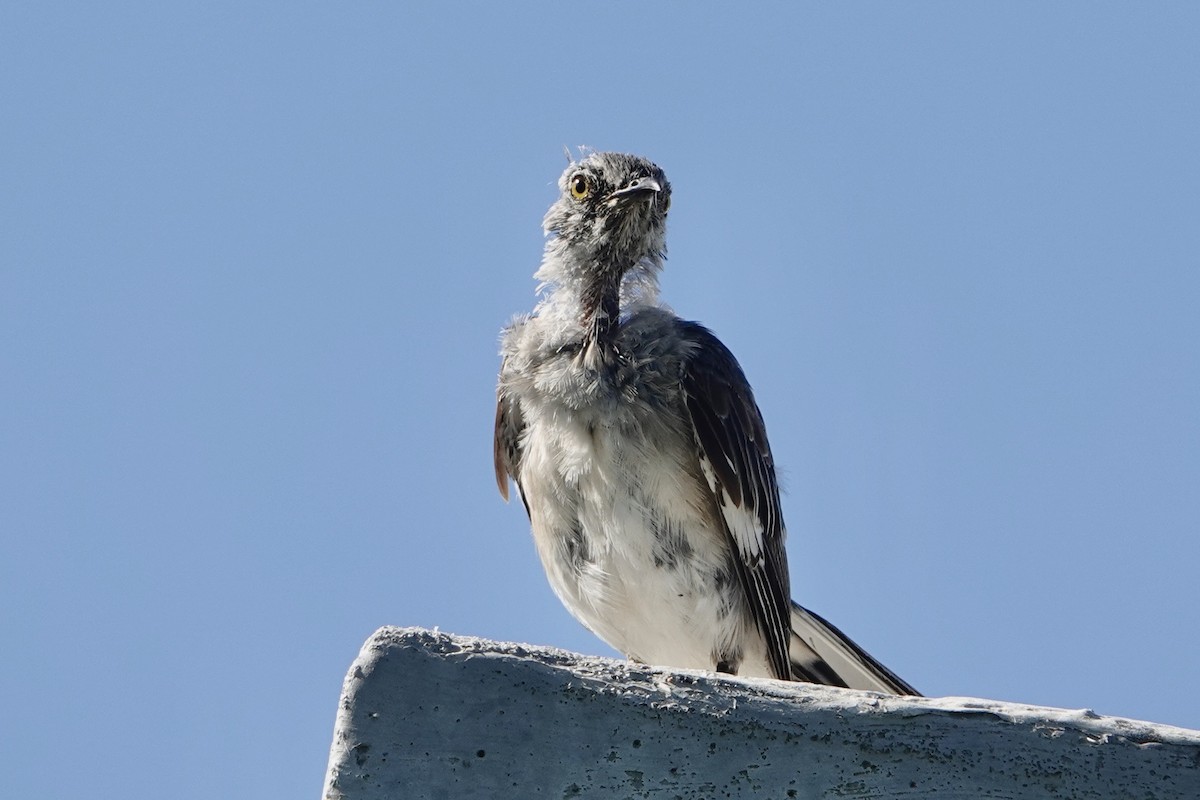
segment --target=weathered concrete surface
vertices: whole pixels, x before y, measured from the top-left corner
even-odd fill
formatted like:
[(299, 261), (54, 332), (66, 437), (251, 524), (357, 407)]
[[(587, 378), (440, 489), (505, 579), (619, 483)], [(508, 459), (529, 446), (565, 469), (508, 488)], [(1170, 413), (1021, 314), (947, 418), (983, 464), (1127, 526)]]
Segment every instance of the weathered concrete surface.
[(380, 800), (384, 798), (913, 798), (1120, 798), (1197, 800), (1200, 796), (1200, 732), (1073, 711), (959, 698), (897, 698), (840, 689), (650, 668), (543, 648), (446, 635), (425, 630), (384, 627), (367, 641), (344, 682), (324, 793), (325, 800)]

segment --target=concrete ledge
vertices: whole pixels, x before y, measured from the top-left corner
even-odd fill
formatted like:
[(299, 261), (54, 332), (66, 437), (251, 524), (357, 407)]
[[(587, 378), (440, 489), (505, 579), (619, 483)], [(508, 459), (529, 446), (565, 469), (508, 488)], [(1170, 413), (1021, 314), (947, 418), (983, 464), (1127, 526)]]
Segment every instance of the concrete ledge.
[(326, 800), (381, 800), (385, 798), (547, 797), (558, 798), (818, 798), (831, 797), (1046, 798), (1200, 799), (1200, 732), (1073, 711), (961, 698), (898, 698), (832, 688), (659, 669), (538, 647), (447, 635), (421, 629), (384, 627), (367, 640), (344, 681), (324, 792)]

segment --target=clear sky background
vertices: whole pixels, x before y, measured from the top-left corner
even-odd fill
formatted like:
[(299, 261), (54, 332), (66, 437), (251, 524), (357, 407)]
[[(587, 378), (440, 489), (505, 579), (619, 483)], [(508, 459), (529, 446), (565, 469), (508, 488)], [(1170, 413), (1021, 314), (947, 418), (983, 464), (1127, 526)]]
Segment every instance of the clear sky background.
[(793, 592), (928, 695), (966, 695), (1075, 708), (1200, 728), (1200, 46), (1200, 4), (782, 3), (732, 11), (730, 4), (462, 4), (75, 3), (6, 3), (0, 11), (0, 468), (0, 765), (9, 797), (317, 797), (342, 678), (361, 643), (380, 624), (437, 626), (451, 632), (612, 653), (564, 612), (546, 585), (520, 504), (503, 505), (493, 483), (491, 447), (498, 332), (512, 315), (533, 307), (541, 223), (569, 144), (641, 153), (661, 164), (674, 185), (664, 297), (681, 315), (708, 323), (739, 357), (758, 394), (785, 482)]

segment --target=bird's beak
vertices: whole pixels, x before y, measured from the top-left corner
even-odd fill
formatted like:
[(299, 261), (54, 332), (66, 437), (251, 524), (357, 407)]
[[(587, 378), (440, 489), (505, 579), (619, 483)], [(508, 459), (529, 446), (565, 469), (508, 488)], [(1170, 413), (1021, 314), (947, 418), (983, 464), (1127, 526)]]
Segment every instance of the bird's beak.
[(633, 181), (626, 187), (613, 192), (608, 196), (607, 201), (611, 204), (626, 204), (634, 202), (648, 200), (662, 190), (660, 184), (652, 178), (640, 178)]

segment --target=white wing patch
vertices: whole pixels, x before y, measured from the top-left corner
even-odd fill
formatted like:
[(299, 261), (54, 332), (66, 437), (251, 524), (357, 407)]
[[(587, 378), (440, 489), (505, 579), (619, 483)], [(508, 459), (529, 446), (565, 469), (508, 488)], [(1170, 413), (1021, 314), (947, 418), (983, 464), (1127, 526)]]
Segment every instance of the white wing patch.
[(710, 489), (717, 498), (722, 515), (744, 562), (748, 567), (755, 568), (760, 566), (764, 557), (764, 529), (756, 513), (745, 506), (740, 506), (734, 503), (724, 488), (720, 485), (708, 456), (700, 446), (700, 463)]

